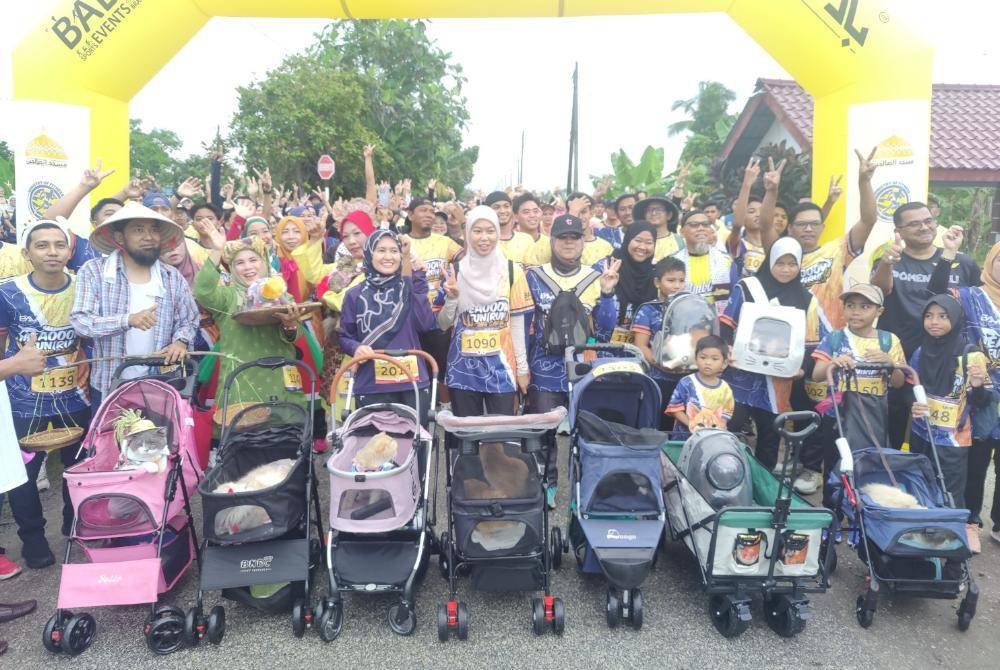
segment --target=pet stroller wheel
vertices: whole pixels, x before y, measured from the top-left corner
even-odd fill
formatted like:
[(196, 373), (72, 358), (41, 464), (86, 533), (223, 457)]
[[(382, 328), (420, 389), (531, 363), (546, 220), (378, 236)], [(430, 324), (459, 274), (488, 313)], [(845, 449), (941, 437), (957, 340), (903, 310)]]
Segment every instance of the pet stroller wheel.
[(80, 654), (88, 648), (92, 643), (96, 634), (96, 622), (92, 615), (86, 613), (79, 615), (72, 616), (65, 622), (60, 642), (63, 651), (73, 656)]
[(145, 628), (146, 643), (150, 650), (159, 655), (167, 655), (180, 649), (184, 642), (186, 622), (185, 618), (175, 613), (167, 613), (148, 623)]
[(436, 618), (438, 638), (440, 642), (447, 642), (449, 637), (449, 626), (448, 619), (447, 604), (443, 603), (438, 606)]
[(153, 615), (152, 620), (155, 620), (166, 614), (173, 614), (183, 618), (185, 615), (184, 611), (180, 608), (172, 605), (162, 605), (157, 607)]
[(804, 630), (806, 625), (806, 621), (799, 610), (799, 604), (793, 603), (787, 595), (767, 597), (763, 605), (767, 625), (781, 637), (791, 638)]
[(865, 607), (865, 596), (858, 596), (856, 603), (856, 615), (859, 625), (863, 628), (869, 628), (873, 622), (875, 611), (874, 609), (869, 609)]
[[(414, 610), (407, 606), (404, 613), (400, 611), (405, 607), (401, 603), (396, 603), (388, 608), (387, 617), (389, 625), (392, 631), (399, 635), (404, 636), (410, 635), (414, 632), (416, 625), (416, 618)], [(402, 620), (399, 619), (403, 613)]]
[(306, 626), (305, 613), (305, 605), (303, 599), (296, 599), (293, 605), (291, 617), (292, 623), (292, 629), (293, 635), (297, 638), (301, 638), (304, 634)]
[(220, 644), (224, 636), (226, 625), (226, 616), (224, 607), (220, 605), (216, 605), (210, 612), (207, 622), (207, 639), (214, 645)]
[(553, 527), (550, 531), (550, 545), (549, 547), (551, 567), (558, 570), (561, 566), (562, 562), (562, 555), (563, 541), (561, 529), (558, 527)]
[(959, 630), (964, 632), (968, 630), (971, 624), (972, 619), (974, 615), (959, 610), (958, 615), (958, 626)]
[(545, 617), (545, 610), (542, 598), (532, 598), (532, 628), (535, 635), (543, 635), (548, 627)]
[(72, 612), (65, 610), (53, 614), (48, 620), (44, 628), (43, 635), (43, 645), (45, 649), (52, 653), (58, 653), (62, 652), (61, 642), (65, 629), (65, 625), (73, 616)]
[(460, 640), (466, 640), (468, 637), (470, 619), (468, 610), (464, 602), (459, 602), (457, 606), (457, 638)]
[(553, 620), (552, 622), (553, 632), (558, 635), (562, 635), (565, 628), (565, 606), (563, 600), (560, 598), (553, 598)]
[(325, 642), (331, 642), (337, 638), (342, 630), (343, 622), (343, 615), (342, 602), (327, 599), (318, 618), (319, 634), (321, 639)]
[(617, 594), (614, 590), (609, 588), (607, 592), (606, 603), (606, 611), (607, 625), (611, 628), (617, 627), (621, 619), (621, 602)]
[(631, 591), (631, 601), (629, 619), (633, 629), (637, 630), (641, 629), (643, 622), (643, 600), (641, 591), (638, 587)]
[(200, 607), (195, 606), (189, 609), (185, 617), (184, 628), (184, 637), (186, 642), (191, 646), (198, 646), (202, 637), (204, 636), (205, 628), (202, 611)]
[(750, 617), (750, 612), (746, 602), (733, 600), (732, 596), (717, 594), (711, 596), (709, 600), (709, 613), (713, 624), (720, 634), (727, 638), (735, 638), (744, 632), (749, 625)]

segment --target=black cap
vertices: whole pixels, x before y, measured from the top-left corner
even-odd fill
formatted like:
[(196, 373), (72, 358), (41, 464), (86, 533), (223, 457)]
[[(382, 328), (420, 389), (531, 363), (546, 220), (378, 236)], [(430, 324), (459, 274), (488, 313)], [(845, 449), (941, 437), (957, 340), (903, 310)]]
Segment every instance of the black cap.
[(580, 218), (567, 214), (554, 218), (550, 233), (550, 236), (554, 238), (566, 235), (577, 235), (582, 237), (584, 234), (584, 225)]
[(505, 201), (509, 203), (512, 202), (510, 197), (505, 191), (495, 191), (487, 195), (484, 201), (484, 205), (491, 206), (495, 203)]
[(421, 197), (413, 197), (407, 207), (408, 211), (412, 212), (418, 207), (425, 204), (433, 206), (433, 203), (426, 199)]

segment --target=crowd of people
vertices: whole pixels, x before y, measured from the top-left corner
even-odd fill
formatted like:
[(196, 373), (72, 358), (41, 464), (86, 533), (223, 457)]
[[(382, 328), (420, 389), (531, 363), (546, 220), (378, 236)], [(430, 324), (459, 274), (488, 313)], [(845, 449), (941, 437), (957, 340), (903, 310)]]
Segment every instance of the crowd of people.
[[(841, 410), (850, 440), (927, 452), (935, 444), (955, 503), (970, 510), (969, 533), (978, 538), (985, 480), (991, 458), (1000, 461), (1000, 423), (997, 419), (1000, 355), (1000, 244), (989, 252), (982, 270), (961, 249), (963, 229), (953, 226), (939, 236), (936, 214), (922, 202), (903, 203), (893, 214), (895, 237), (874, 255), (868, 284), (848, 281), (847, 266), (861, 255), (877, 221), (872, 155), (857, 154), (860, 218), (838, 235), (824, 235), (831, 207), (841, 194), (840, 179), (830, 178), (830, 197), (821, 206), (807, 199), (785, 206), (778, 197), (784, 163), (749, 161), (739, 194), (731, 203), (685, 195), (684, 170), (670, 194), (629, 193), (605, 200), (604, 188), (546, 201), (519, 187), (461, 200), (432, 180), (425, 194), (413, 193), (411, 182), (376, 182), (371, 147), (365, 147), (365, 196), (331, 202), (324, 191), (273, 185), (268, 169), (245, 179), (245, 189), (222, 179), (222, 156), (214, 153), (208, 182), (192, 178), (166, 191), (150, 180), (129, 180), (119, 193), (92, 204), (90, 238), (74, 234), (65, 221), (89, 194), (115, 173), (98, 165), (38, 220), (26, 222), (0, 246), (0, 376), (7, 381), (0, 398), (0, 491), (5, 491), (22, 544), (21, 561), (32, 570), (54, 565), (38, 489), (46, 487), (44, 453), (18, 450), (18, 441), (45, 430), (87, 426), (125, 356), (156, 356), (169, 367), (193, 352), (216, 351), (228, 356), (205, 358), (199, 373), (205, 402), (239, 361), (274, 356), (304, 360), (316, 373), (317, 385), (253, 372), (229, 400), (238, 403), (283, 396), (298, 402), (313, 392), (323, 401), (314, 419), (320, 436), (340, 397), (330, 382), (347, 359), (383, 350), (423, 349), (439, 363), (438, 379), (420, 357), (401, 358), (408, 371), (367, 361), (353, 378), (357, 404), (416, 401), (407, 373), (417, 377), (421, 408), (428, 408), (431, 384), (456, 416), (542, 412), (567, 403), (568, 382), (559, 324), (569, 319), (587, 343), (627, 343), (638, 347), (662, 393), (662, 429), (686, 431), (699, 411), (715, 411), (732, 432), (752, 431), (756, 458), (770, 469), (780, 460), (775, 415), (790, 409), (819, 411), (825, 420), (803, 449), (794, 488), (805, 495), (819, 491), (837, 461), (828, 369), (853, 370), (860, 363), (907, 364), (919, 373), (929, 402), (916, 403), (903, 371), (855, 370), (854, 404)], [(805, 315), (804, 362), (791, 378), (748, 370), (731, 351), (742, 319), (761, 304), (799, 310)], [(712, 307), (718, 323), (695, 345), (693, 369), (666, 368), (655, 344), (672, 300), (692, 293)], [(272, 323), (249, 325), (235, 317), (251, 304), (261, 282), (280, 276), (291, 300)], [(1000, 491), (990, 511), (991, 537), (1000, 543)], [(15, 576), (22, 568), (0, 552), (0, 580)], [(62, 533), (68, 535), (73, 513), (63, 486)], [(549, 503), (554, 505), (557, 456), (549, 455)], [(0, 606), (0, 621), (24, 614), (30, 605)], [(64, 467), (75, 463), (77, 443), (57, 451)], [(122, 374), (143, 375), (139, 366)]]

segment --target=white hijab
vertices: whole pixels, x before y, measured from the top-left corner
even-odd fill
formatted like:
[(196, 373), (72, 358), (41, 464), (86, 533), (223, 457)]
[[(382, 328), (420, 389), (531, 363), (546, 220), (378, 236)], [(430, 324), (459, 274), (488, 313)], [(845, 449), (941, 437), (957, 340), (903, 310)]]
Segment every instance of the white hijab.
[[(466, 218), (466, 253), (459, 263), (457, 281), (459, 290), (458, 303), (458, 314), (463, 313), (479, 305), (489, 305), (498, 299), (498, 286), (508, 282), (508, 263), (500, 247), (500, 231), (499, 222), (496, 212), (488, 206), (480, 205), (469, 211)], [(488, 255), (480, 255), (471, 244), (471, 228), (478, 221), (487, 221), (495, 228), (497, 236), (497, 244)]]

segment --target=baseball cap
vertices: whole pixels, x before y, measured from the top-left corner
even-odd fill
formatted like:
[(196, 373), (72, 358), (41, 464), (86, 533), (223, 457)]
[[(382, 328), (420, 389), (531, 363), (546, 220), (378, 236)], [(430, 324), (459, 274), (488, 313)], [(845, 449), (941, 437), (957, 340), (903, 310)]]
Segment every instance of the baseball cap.
[(859, 295), (879, 306), (884, 305), (884, 298), (882, 290), (878, 287), (867, 283), (859, 283), (853, 285), (841, 293), (839, 297), (843, 300), (850, 295)]
[(510, 203), (512, 202), (510, 197), (505, 191), (494, 191), (487, 195), (484, 201), (484, 205), (491, 206), (498, 202), (504, 202)]
[(58, 216), (56, 220), (42, 219), (28, 222), (24, 227), (21, 233), (20, 246), (25, 247), (30, 234), (36, 229), (42, 226), (48, 227), (53, 226), (59, 229), (65, 236), (68, 243), (72, 243), (70, 236), (68, 224), (65, 218)]
[(418, 207), (422, 205), (431, 205), (433, 208), (433, 203), (426, 199), (421, 197), (413, 197), (407, 207), (408, 211), (413, 212)]
[(152, 192), (146, 194), (142, 202), (143, 206), (151, 208), (153, 207), (164, 206), (172, 208), (173, 204), (170, 199), (165, 193), (159, 192)]
[(577, 235), (582, 237), (584, 234), (584, 225), (581, 219), (569, 214), (564, 214), (554, 219), (550, 232), (550, 236), (554, 238), (566, 235)]

